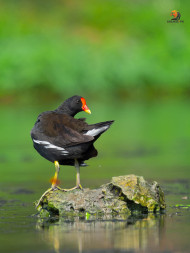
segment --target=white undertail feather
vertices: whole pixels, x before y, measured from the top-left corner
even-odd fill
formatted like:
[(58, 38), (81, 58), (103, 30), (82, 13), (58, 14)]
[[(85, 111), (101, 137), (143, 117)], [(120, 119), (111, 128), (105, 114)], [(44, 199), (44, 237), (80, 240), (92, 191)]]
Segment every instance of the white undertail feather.
[(47, 144), (51, 144), (49, 142), (45, 141), (41, 141), (33, 139), (34, 142), (38, 144), (43, 144), (43, 145)]
[(33, 139), (34, 142), (38, 144), (45, 145), (44, 147), (48, 149), (48, 148), (52, 149), (56, 149), (57, 150), (62, 151), (62, 154), (67, 155), (69, 152), (64, 149), (65, 148), (59, 147), (57, 146), (52, 144), (49, 142), (45, 141), (41, 141)]
[(91, 130), (89, 130), (84, 134), (87, 135), (92, 136), (96, 136), (102, 132), (109, 128), (109, 126), (102, 126), (104, 127), (96, 128), (95, 130), (95, 128)]

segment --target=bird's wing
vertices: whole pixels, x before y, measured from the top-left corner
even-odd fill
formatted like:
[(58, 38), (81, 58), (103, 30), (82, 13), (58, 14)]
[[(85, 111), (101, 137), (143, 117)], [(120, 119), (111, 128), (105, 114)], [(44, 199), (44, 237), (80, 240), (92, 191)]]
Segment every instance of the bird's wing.
[(99, 136), (109, 128), (114, 121), (112, 119), (111, 121), (107, 121), (94, 124), (85, 126), (83, 130), (83, 133), (88, 136), (93, 136), (95, 139), (98, 135)]
[(75, 119), (72, 117), (65, 114), (62, 114), (54, 112), (46, 112), (40, 115), (39, 115), (31, 134), (34, 139), (46, 141), (46, 140), (54, 145), (58, 146), (63, 147), (71, 146), (91, 141), (95, 138), (92, 136), (85, 135), (82, 131), (88, 124), (83, 121), (85, 120), (79, 120)]

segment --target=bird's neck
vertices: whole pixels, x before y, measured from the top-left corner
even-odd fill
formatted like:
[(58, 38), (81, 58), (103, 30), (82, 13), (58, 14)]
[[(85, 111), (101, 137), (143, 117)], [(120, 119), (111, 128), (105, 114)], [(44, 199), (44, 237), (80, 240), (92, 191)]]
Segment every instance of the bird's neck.
[(56, 112), (68, 115), (73, 117), (78, 113), (76, 112), (75, 112), (72, 110), (67, 106), (62, 106), (62, 105), (58, 107), (55, 111)]

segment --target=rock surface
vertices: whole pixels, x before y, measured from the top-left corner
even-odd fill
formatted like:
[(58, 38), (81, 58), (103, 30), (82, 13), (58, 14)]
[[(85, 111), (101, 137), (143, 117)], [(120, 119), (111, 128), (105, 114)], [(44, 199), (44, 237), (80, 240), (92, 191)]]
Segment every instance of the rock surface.
[(74, 216), (89, 215), (89, 214), (93, 215), (102, 216), (109, 215), (116, 216), (121, 214), (130, 215), (136, 212), (141, 213), (155, 212), (160, 211), (166, 208), (164, 194), (157, 182), (148, 183), (143, 177), (134, 175), (127, 175), (125, 176), (113, 177), (110, 183), (102, 185), (100, 188), (91, 190), (89, 189), (76, 189), (71, 191), (65, 192), (58, 190), (51, 191), (46, 194), (40, 203), (37, 209), (40, 211), (40, 217), (46, 217), (58, 215), (61, 216), (70, 215)]

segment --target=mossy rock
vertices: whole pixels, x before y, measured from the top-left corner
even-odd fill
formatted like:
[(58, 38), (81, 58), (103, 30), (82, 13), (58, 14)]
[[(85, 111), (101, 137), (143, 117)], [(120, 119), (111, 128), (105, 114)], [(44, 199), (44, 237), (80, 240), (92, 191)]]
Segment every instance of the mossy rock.
[(100, 218), (105, 217), (115, 216), (123, 214), (128, 216), (136, 212), (141, 213), (156, 212), (165, 209), (166, 205), (165, 206), (164, 194), (157, 182), (154, 182), (150, 184), (142, 177), (134, 175), (127, 175), (125, 176), (113, 177), (111, 182), (107, 184), (103, 185), (99, 188), (90, 190), (91, 189), (76, 189), (71, 191), (65, 192), (57, 189), (53, 191), (48, 192), (41, 201), (37, 209), (40, 211), (40, 217), (55, 216), (76, 216), (89, 217), (89, 214)]
[(164, 193), (158, 183), (154, 181), (151, 184), (146, 181), (145, 180), (142, 176), (131, 175), (127, 175), (125, 176), (113, 177), (111, 183), (114, 187), (119, 188), (122, 193), (129, 201), (133, 201), (135, 204), (139, 204), (143, 207), (149, 208), (148, 209), (148, 211), (154, 211), (167, 208), (166, 207)]

